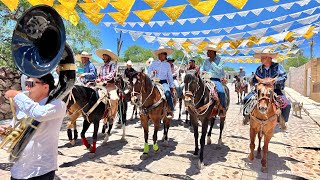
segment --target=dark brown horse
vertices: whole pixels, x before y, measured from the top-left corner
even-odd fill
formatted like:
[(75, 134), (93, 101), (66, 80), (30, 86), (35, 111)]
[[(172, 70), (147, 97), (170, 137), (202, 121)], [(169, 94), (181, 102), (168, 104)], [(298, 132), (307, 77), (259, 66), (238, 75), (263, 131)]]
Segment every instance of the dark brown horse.
[[(198, 138), (199, 135), (198, 130), (198, 121), (201, 121), (202, 127), (202, 133), (200, 141), (201, 146), (200, 151), (199, 168), (201, 168), (203, 161), (203, 155), (205, 143), (205, 139), (208, 127), (209, 121), (213, 122), (215, 116), (220, 116), (220, 134), (218, 143), (222, 145), (222, 134), (224, 126), (226, 115), (226, 111), (228, 109), (229, 103), (229, 92), (228, 87), (224, 86), (226, 97), (226, 102), (227, 108), (226, 110), (222, 110), (222, 108), (218, 100), (212, 98), (210, 94), (210, 90), (206, 84), (205, 80), (203, 80), (200, 76), (195, 74), (195, 71), (188, 71), (185, 77), (185, 103), (188, 108), (189, 113), (191, 122), (194, 128), (194, 132), (195, 148), (194, 155), (199, 155)], [(211, 138), (210, 140), (211, 133), (211, 129), (208, 135), (208, 143), (211, 143)], [(211, 123), (212, 127), (214, 123)]]
[(242, 101), (245, 96), (245, 95), (248, 91), (245, 81), (246, 80), (244, 80), (238, 76), (235, 76), (236, 81), (235, 84), (235, 92), (237, 92), (238, 98), (238, 104), (242, 103)]
[(149, 149), (148, 139), (149, 127), (148, 122), (150, 118), (154, 124), (153, 145), (153, 149), (156, 153), (159, 149), (157, 142), (157, 135), (160, 125), (161, 120), (163, 120), (164, 130), (164, 135), (163, 139), (166, 146), (168, 143), (168, 132), (171, 122), (171, 118), (167, 118), (167, 114), (170, 108), (156, 84), (154, 84), (150, 78), (146, 74), (139, 72), (134, 76), (133, 81), (133, 93), (132, 91), (133, 96), (140, 96), (140, 104), (139, 102), (141, 124), (144, 130), (144, 137), (145, 141), (143, 154), (140, 159), (144, 159), (148, 157)]

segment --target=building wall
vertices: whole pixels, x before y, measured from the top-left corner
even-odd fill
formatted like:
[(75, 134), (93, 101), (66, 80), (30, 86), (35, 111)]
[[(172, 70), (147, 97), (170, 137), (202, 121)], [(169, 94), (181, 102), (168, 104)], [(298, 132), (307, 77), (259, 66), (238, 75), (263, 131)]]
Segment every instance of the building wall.
[(287, 83), (288, 87), (289, 87), (295, 90), (301, 94), (305, 96), (306, 96), (306, 88), (305, 82), (304, 84), (306, 78), (305, 65), (303, 65), (301, 66), (296, 68), (294, 67), (290, 67), (288, 75)]

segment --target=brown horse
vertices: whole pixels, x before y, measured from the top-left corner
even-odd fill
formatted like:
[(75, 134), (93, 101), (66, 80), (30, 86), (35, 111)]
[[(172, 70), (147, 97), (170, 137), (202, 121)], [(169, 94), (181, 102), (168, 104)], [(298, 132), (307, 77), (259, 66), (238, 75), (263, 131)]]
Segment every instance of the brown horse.
[(139, 96), (142, 98), (138, 98), (140, 101), (138, 105), (141, 110), (140, 115), (141, 124), (144, 130), (144, 137), (145, 141), (143, 154), (140, 159), (144, 159), (148, 157), (149, 148), (148, 139), (148, 135), (149, 129), (148, 122), (150, 118), (154, 124), (153, 145), (153, 149), (156, 153), (159, 149), (157, 142), (157, 135), (160, 125), (161, 120), (163, 120), (164, 130), (164, 134), (163, 139), (166, 146), (168, 143), (168, 132), (171, 122), (171, 118), (167, 118), (167, 114), (169, 111), (169, 106), (165, 100), (160, 90), (156, 84), (152, 82), (152, 81), (145, 73), (139, 72), (134, 76), (133, 81), (133, 89), (132, 96)]
[(238, 103), (239, 105), (241, 101), (242, 103), (243, 98), (248, 91), (247, 87), (243, 79), (242, 80), (239, 76), (235, 76), (236, 81), (235, 84), (235, 92), (237, 92), (238, 98)]
[(264, 135), (263, 157), (261, 161), (262, 167), (261, 172), (267, 172), (267, 161), (268, 145), (273, 135), (273, 131), (276, 125), (281, 111), (276, 106), (274, 98), (275, 96), (273, 83), (274, 85), (276, 78), (268, 78), (262, 79), (256, 76), (258, 83), (256, 84), (257, 94), (256, 93), (257, 99), (257, 104), (253, 110), (250, 115), (250, 149), (251, 151), (249, 155), (249, 160), (253, 160), (254, 158), (255, 138), (258, 133), (259, 143), (257, 151), (257, 158), (260, 159), (261, 157), (261, 140)]
[[(77, 140), (78, 136), (76, 121), (81, 114), (82, 114), (81, 107), (76, 103), (72, 105), (67, 109), (67, 116), (68, 122), (66, 127), (67, 129), (68, 140), (69, 139), (71, 145), (74, 145), (76, 140)], [(72, 138), (72, 127), (74, 131), (74, 138)]]

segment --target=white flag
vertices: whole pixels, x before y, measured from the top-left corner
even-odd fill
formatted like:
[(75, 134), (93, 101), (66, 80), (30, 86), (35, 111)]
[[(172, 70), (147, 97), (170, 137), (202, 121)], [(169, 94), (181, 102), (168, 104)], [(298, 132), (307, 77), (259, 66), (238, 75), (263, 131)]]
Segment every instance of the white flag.
[(226, 28), (222, 28), (228, 33), (230, 33), (232, 31), (234, 27), (230, 27)]
[(198, 46), (205, 38), (206, 37), (201, 37), (197, 38), (188, 38), (194, 45)]
[(206, 23), (210, 17), (211, 16), (206, 16), (198, 18), (204, 23)]
[(298, 12), (296, 13), (290, 14), (289, 16), (293, 18), (296, 18), (300, 16), (302, 12)]
[(277, 26), (272, 26), (271, 28), (280, 33), (281, 32), (286, 31), (292, 26), (293, 22), (292, 20), (292, 22), (288, 22), (283, 24), (275, 25)]
[(144, 33), (143, 32), (135, 31), (130, 31), (129, 33), (131, 36), (133, 40), (134, 41), (135, 41), (140, 37), (142, 37), (140, 36)]
[(211, 31), (212, 30), (204, 30), (200, 32), (203, 33), (205, 35), (209, 34)]
[(187, 19), (191, 24), (193, 24), (199, 19), (197, 18), (191, 18)]
[(213, 32), (218, 34), (219, 33), (220, 33), (222, 29), (220, 28), (221, 29), (216, 29), (210, 30)]
[(229, 13), (224, 15), (229, 19), (233, 19), (235, 17), (236, 13)]
[(288, 16), (289, 15), (284, 15), (286, 16), (282, 16), (275, 18), (275, 20), (280, 22), (285, 20)]
[(316, 9), (320, 7), (315, 7), (304, 11), (303, 12), (308, 14), (309, 15), (313, 14)]
[(172, 32), (171, 34), (174, 36), (179, 36), (180, 34), (180, 32)]
[(308, 4), (310, 4), (308, 3), (312, 0), (302, 0), (295, 2), (301, 6), (304, 6)]
[(216, 36), (206, 37), (208, 40), (214, 44), (217, 44), (221, 42), (221, 40), (226, 36), (222, 35), (224, 36)]
[(112, 22), (104, 22), (104, 23), (106, 27), (110, 27), (111, 23)]
[(296, 3), (294, 2), (290, 3), (288, 3), (280, 5), (283, 9), (288, 10)]
[(154, 26), (155, 22), (150, 21), (148, 24), (151, 28)]
[(191, 33), (189, 32), (181, 32), (182, 35), (185, 36), (189, 35)]
[(237, 12), (239, 16), (244, 17), (248, 16), (246, 15), (251, 11), (240, 11), (242, 12)]
[(179, 19), (177, 20), (181, 25), (185, 25), (183, 24), (188, 20), (186, 19)]
[(133, 28), (136, 24), (136, 22), (128, 22), (129, 25)]
[(317, 20), (318, 20), (318, 19), (320, 16), (320, 14), (315, 14), (317, 15), (314, 15), (304, 18), (297, 20), (298, 23), (305, 25), (310, 24)]
[(271, 19), (267, 20), (261, 21), (262, 24), (271, 24), (274, 19)]
[(172, 24), (176, 23), (170, 20), (169, 21), (165, 21), (170, 25), (174, 25)]
[(166, 21), (156, 21), (156, 22), (161, 28), (165, 23)]
[(266, 7), (265, 9), (270, 12), (275, 12), (279, 6), (278, 5), (274, 6)]
[(141, 27), (144, 27), (145, 23), (146, 22), (140, 22), (137, 24)]
[(239, 32), (241, 33), (231, 34), (226, 36), (232, 40), (237, 40), (242, 38), (246, 33), (247, 32)]
[(247, 25), (238, 25), (240, 26), (235, 26), (235, 28), (239, 30), (243, 30)]
[(212, 16), (212, 17), (218, 21), (220, 21), (224, 15), (216, 15)]
[(143, 38), (149, 43), (151, 43), (155, 41), (156, 37), (154, 36), (143, 35)]
[(191, 34), (194, 35), (199, 35), (200, 33), (200, 31), (191, 31)]
[(262, 12), (264, 8), (258, 8), (260, 9), (255, 9), (250, 11), (257, 16), (259, 16), (261, 12)]
[(256, 23), (247, 24), (249, 27), (254, 28), (260, 23), (258, 22), (254, 22)]

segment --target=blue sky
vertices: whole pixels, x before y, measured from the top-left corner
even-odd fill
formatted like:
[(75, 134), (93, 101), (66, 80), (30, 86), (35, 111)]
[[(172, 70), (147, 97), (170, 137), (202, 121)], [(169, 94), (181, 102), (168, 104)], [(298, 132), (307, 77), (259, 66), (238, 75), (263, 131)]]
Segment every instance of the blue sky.
[[(258, 16), (256, 16), (250, 13), (244, 18), (237, 15), (231, 20), (225, 17), (223, 17), (221, 21), (217, 21), (211, 17), (205, 24), (198, 20), (195, 24), (191, 24), (187, 21), (184, 25), (180, 25), (177, 21), (174, 25), (165, 24), (161, 27), (156, 24), (151, 28), (149, 25), (145, 25), (143, 28), (138, 25), (132, 28), (131, 26), (127, 25), (125, 27), (118, 25), (118, 28), (138, 31), (155, 32), (170, 32), (193, 31), (222, 28), (246, 24), (265, 20), (298, 12), (315, 7), (320, 5), (314, 0), (312, 0), (308, 5), (301, 7), (295, 3), (288, 11), (278, 7), (277, 12), (271, 13), (265, 10)], [(249, 0), (242, 10), (239, 10), (223, 0), (219, 0), (209, 15), (216, 15), (235, 12), (267, 7), (291, 2), (295, 2), (298, 0), (280, 0), (278, 4), (271, 0)], [(101, 48), (106, 48), (116, 52), (116, 39), (120, 35), (114, 31), (114, 26), (106, 27), (102, 22), (115, 22), (107, 13), (101, 22), (98, 26), (94, 25), (82, 15), (80, 16), (87, 21), (90, 28), (98, 29), (101, 34), (100, 34), (103, 44)], [(124, 41), (121, 53), (130, 46), (135, 45), (139, 45), (151, 49), (157, 49), (159, 46), (158, 42), (148, 43), (141, 36), (137, 41), (133, 41), (128, 32), (123, 35), (123, 41)], [(285, 21), (279, 22), (274, 22), (269, 25), (260, 24), (254, 29), (247, 27), (241, 31), (234, 29), (230, 32), (232, 34), (257, 29), (263, 28), (287, 22), (306, 17), (309, 15), (303, 13), (300, 17), (293, 19), (295, 18), (288, 17)], [(189, 5), (188, 5), (182, 14), (179, 19), (185, 18), (202, 17), (204, 16)], [(258, 64), (234, 63), (226, 63), (226, 65), (237, 69), (241, 66), (243, 66), (248, 74), (255, 70)], [(134, 5), (131, 11), (138, 10), (151, 9), (146, 3), (141, 0), (136, 0)], [(186, 4), (190, 3), (186, 0), (168, 0), (164, 6), (165, 7)], [(320, 56), (320, 38), (318, 34), (313, 37), (316, 42), (314, 50), (316, 58)], [(151, 21), (170, 20), (162, 11), (158, 11)], [(196, 36), (190, 34), (185, 38), (223, 35), (227, 34), (224, 30), (219, 33), (210, 33), (207, 35), (200, 34)], [(300, 47), (302, 48), (306, 56), (310, 56), (310, 50), (307, 39)], [(131, 12), (126, 22), (142, 22), (139, 18)], [(107, 8), (101, 11), (103, 13), (118, 11), (108, 4)], [(295, 21), (289, 30), (298, 28), (304, 26), (296, 22)], [(278, 33), (272, 29), (268, 29), (266, 35), (272, 35)], [(320, 13), (320, 9), (318, 9), (312, 14), (316, 14)], [(267, 44), (263, 44), (260, 46), (264, 46)], [(96, 55), (94, 59), (98, 59)], [(184, 36), (180, 35), (178, 38)]]

